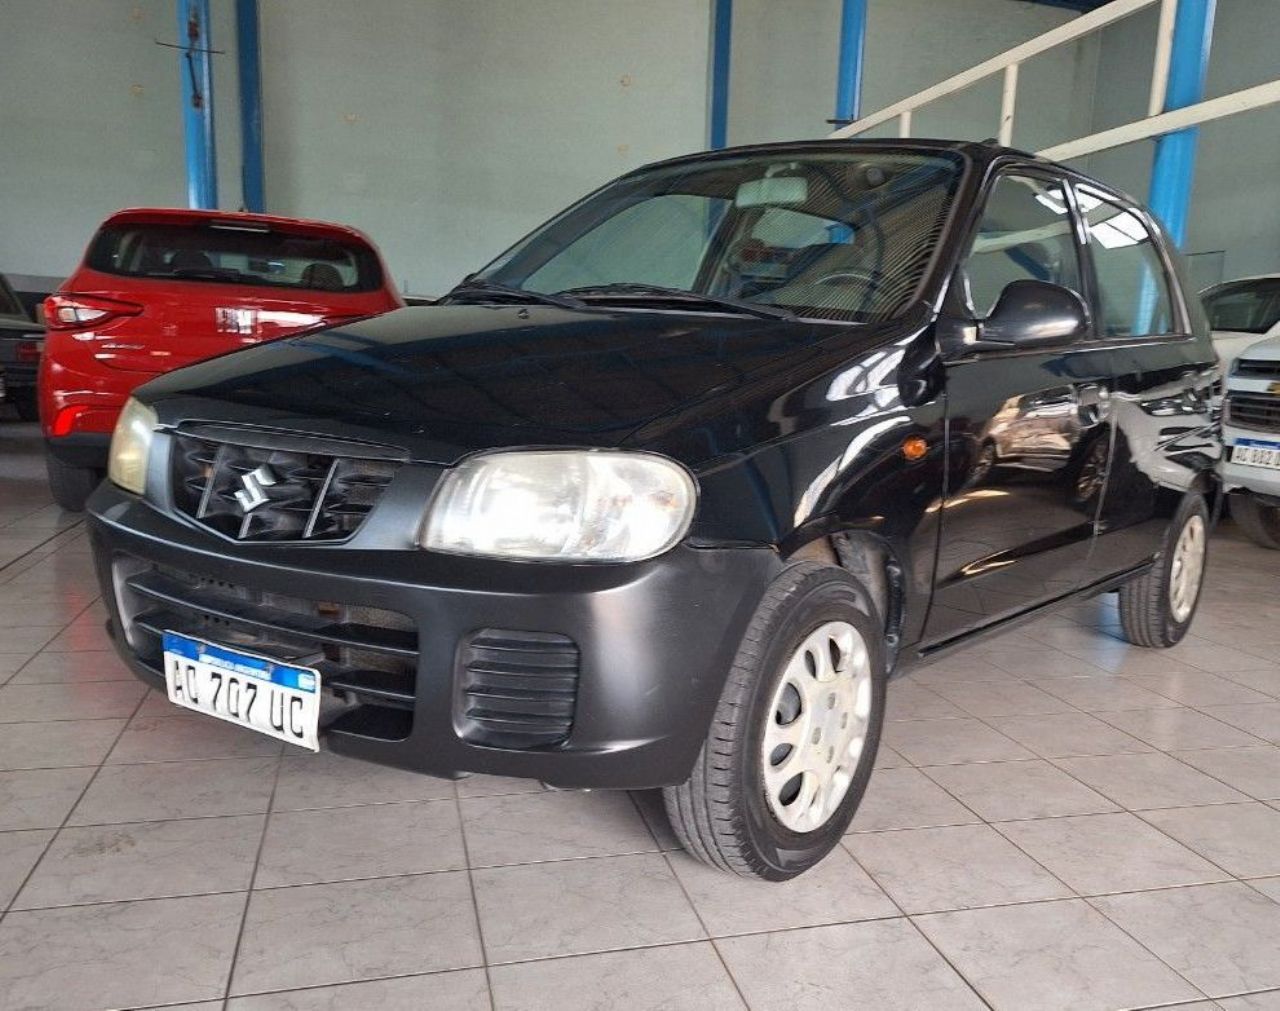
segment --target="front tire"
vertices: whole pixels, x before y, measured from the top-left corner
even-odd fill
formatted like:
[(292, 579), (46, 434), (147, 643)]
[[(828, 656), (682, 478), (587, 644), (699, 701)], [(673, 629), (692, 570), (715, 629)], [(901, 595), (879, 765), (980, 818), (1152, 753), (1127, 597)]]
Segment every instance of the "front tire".
[(73, 512), (83, 511), (88, 498), (103, 477), (101, 471), (93, 468), (78, 467), (66, 464), (46, 451), (45, 457), (49, 486), (55, 503), (65, 510)]
[(1204, 578), (1210, 519), (1204, 499), (1197, 493), (1185, 497), (1168, 527), (1164, 545), (1151, 570), (1120, 587), (1119, 610), (1124, 637), (1131, 643), (1146, 647), (1167, 648), (1176, 645), (1186, 635), (1198, 605)]
[(769, 586), (744, 637), (726, 683), (707, 738), (687, 783), (663, 791), (672, 828), (689, 853), (706, 863), (743, 876), (775, 881), (791, 879), (818, 863), (839, 843), (864, 793), (873, 766), (884, 714), (886, 671), (882, 627), (866, 591), (850, 574), (836, 567), (806, 562), (787, 567)]
[(1230, 509), (1232, 516), (1243, 531), (1254, 543), (1269, 549), (1280, 550), (1280, 508), (1264, 505), (1253, 496), (1234, 492), (1230, 497)]

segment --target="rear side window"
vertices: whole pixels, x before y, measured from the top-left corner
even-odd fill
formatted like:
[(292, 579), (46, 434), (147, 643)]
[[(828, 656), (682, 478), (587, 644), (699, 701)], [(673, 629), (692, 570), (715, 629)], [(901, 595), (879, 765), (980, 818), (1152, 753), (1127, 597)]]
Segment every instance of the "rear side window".
[(101, 228), (90, 248), (86, 263), (91, 269), (122, 276), (352, 293), (376, 290), (383, 284), (377, 258), (367, 245), (342, 240), (273, 230), (213, 225), (124, 224)]
[(1280, 321), (1280, 278), (1227, 285), (1219, 288), (1204, 297), (1203, 302), (1212, 329), (1262, 334), (1267, 332)]
[(972, 308), (979, 317), (988, 316), (1004, 288), (1013, 281), (1032, 279), (1059, 284), (1079, 293), (1081, 289), (1079, 254), (1073, 229), (1073, 220), (1061, 184), (1029, 176), (1006, 174), (996, 180), (982, 214), (972, 248), (963, 268), (963, 276)]
[(1100, 337), (1138, 337), (1168, 334), (1174, 330), (1171, 294), (1168, 277), (1155, 240), (1143, 219), (1136, 212), (1081, 191), (1079, 197), (1085, 216), (1091, 251), (1097, 276), (1098, 320), (1097, 329)]

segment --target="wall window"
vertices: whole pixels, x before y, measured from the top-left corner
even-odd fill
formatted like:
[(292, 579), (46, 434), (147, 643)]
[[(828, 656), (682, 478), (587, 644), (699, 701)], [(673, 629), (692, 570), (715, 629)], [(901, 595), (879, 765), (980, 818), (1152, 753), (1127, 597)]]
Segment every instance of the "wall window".
[(1138, 337), (1168, 334), (1173, 330), (1172, 300), (1166, 271), (1153, 237), (1143, 219), (1136, 212), (1082, 191), (1078, 195), (1085, 217), (1098, 285), (1098, 334), (1107, 337)]
[(989, 315), (1004, 288), (1013, 281), (1031, 279), (1057, 283), (1080, 293), (1080, 263), (1069, 208), (1061, 184), (1027, 176), (1009, 174), (1000, 177), (989, 195), (970, 253), (962, 270), (971, 307), (979, 318)]

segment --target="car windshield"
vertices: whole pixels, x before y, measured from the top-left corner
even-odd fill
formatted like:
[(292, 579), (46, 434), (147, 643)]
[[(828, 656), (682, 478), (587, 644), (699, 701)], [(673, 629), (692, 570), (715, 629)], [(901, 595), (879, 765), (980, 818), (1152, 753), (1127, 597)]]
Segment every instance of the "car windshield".
[(614, 182), (551, 220), (472, 278), (470, 290), (482, 295), (484, 287), (570, 297), (588, 303), (795, 316), (846, 321), (878, 321), (898, 315), (917, 293), (939, 238), (963, 167), (961, 156), (946, 152), (877, 151), (865, 148), (839, 152), (721, 156), (638, 172)]
[(367, 245), (346, 240), (254, 225), (216, 224), (121, 224), (102, 227), (90, 247), (86, 264), (92, 269), (120, 276), (276, 287), (346, 293), (373, 291), (383, 284), (377, 257)]
[(1216, 289), (1202, 299), (1212, 330), (1245, 332), (1264, 334), (1280, 321), (1280, 278), (1269, 279), (1229, 284)]

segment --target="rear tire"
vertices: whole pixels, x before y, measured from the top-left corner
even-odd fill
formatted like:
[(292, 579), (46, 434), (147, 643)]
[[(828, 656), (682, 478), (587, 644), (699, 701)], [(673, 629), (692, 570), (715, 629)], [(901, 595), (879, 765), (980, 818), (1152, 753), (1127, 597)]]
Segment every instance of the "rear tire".
[(1232, 517), (1249, 538), (1257, 544), (1269, 549), (1280, 550), (1280, 508), (1262, 504), (1252, 495), (1237, 493), (1232, 493), (1229, 500)]
[(768, 588), (740, 645), (705, 742), (687, 783), (664, 789), (665, 804), (674, 832), (690, 854), (710, 865), (744, 876), (776, 881), (791, 879), (818, 863), (840, 842), (866, 789), (878, 746), (885, 705), (884, 630), (864, 588), (844, 569), (803, 561), (784, 570)]
[(54, 500), (62, 509), (73, 512), (83, 511), (88, 498), (103, 477), (102, 472), (96, 469), (69, 465), (59, 460), (46, 451), (45, 459), (49, 485)]
[(1204, 499), (1199, 494), (1190, 494), (1184, 498), (1168, 527), (1164, 544), (1151, 570), (1121, 586), (1119, 593), (1119, 609), (1124, 637), (1131, 643), (1144, 647), (1167, 648), (1176, 645), (1186, 635), (1198, 606), (1204, 577), (1210, 518)]
[(39, 420), (38, 400), (34, 389), (25, 389), (10, 393), (10, 401), (14, 407), (21, 421), (30, 422)]

